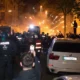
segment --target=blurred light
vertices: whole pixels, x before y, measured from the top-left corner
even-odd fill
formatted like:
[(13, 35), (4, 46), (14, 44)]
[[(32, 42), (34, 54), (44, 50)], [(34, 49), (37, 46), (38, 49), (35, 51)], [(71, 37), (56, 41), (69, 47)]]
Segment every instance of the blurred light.
[(77, 27), (80, 28), (80, 26)]
[(61, 18), (64, 18), (64, 16), (61, 16)]
[(64, 26), (61, 27), (64, 28)]
[(32, 20), (32, 17), (30, 17), (28, 18)]
[(72, 28), (74, 23), (74, 22), (72, 22), (71, 25)]
[(36, 7), (33, 7), (33, 11), (35, 8)]
[(48, 26), (44, 27), (48, 29)]
[(28, 27), (27, 25), (26, 29), (30, 28)]
[(8, 10), (9, 13), (13, 12), (11, 11), (13, 10)]
[(43, 20), (42, 23), (43, 25), (45, 22), (45, 20)]
[(59, 32), (59, 30), (56, 31)]
[(58, 17), (59, 16), (56, 16), (53, 21), (55, 21)]
[(34, 47), (35, 49), (34, 45), (30, 45), (30, 50), (33, 51), (34, 51)]
[(41, 4), (40, 9), (41, 12), (43, 7), (43, 6)]
[(25, 18), (27, 18), (26, 15)]
[(59, 26), (55, 26), (54, 29), (58, 27)]
[(42, 6), (42, 4), (40, 7), (41, 10)]
[(41, 22), (39, 22), (39, 25), (41, 25)]
[(62, 23), (64, 23), (64, 21), (59, 22)]
[(29, 28), (32, 29), (34, 28), (34, 25), (32, 23)]
[(19, 37), (16, 39), (21, 40), (23, 39)]
[(45, 14), (47, 17), (48, 12), (46, 9)]
[(71, 23), (74, 24), (74, 22)]
[(57, 16), (54, 18), (57, 19), (59, 17)]
[(66, 79), (68, 80), (72, 80), (72, 77), (65, 76)]

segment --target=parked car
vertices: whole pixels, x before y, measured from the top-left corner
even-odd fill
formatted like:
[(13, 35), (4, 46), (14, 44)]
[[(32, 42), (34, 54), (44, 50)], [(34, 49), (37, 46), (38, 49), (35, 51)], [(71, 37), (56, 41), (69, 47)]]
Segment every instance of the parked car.
[(65, 72), (80, 72), (80, 40), (78, 39), (69, 39), (61, 38), (63, 39), (59, 38), (54, 38), (56, 39), (53, 39), (52, 43), (48, 50), (47, 61), (47, 66), (48, 70), (52, 73)]
[(71, 75), (67, 76), (63, 76), (52, 79), (54, 80), (80, 80), (80, 75)]

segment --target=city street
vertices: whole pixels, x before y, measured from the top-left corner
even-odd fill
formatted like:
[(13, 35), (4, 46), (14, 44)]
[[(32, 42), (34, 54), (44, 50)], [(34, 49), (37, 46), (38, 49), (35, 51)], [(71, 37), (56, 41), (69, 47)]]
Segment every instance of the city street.
[[(80, 80), (80, 0), (0, 0), (0, 80), (76, 80)], [(39, 65), (38, 63), (39, 61)], [(40, 73), (41, 71), (41, 75)]]

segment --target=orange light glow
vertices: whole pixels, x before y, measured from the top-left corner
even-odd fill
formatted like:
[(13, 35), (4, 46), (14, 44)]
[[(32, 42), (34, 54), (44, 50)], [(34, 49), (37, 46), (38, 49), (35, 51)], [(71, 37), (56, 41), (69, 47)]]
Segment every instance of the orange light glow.
[(30, 17), (28, 18), (32, 20), (32, 17)]
[(49, 14), (48, 13), (47, 9), (45, 12), (45, 15)]
[(8, 10), (9, 13), (13, 12), (11, 11), (13, 10)]

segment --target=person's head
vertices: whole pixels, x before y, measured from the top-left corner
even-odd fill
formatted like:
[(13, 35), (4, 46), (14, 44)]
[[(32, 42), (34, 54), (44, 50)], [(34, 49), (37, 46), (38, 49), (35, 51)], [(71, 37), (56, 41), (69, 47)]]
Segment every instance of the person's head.
[(30, 52), (26, 52), (21, 56), (21, 60), (20, 65), (24, 68), (32, 68), (34, 63), (34, 57), (32, 53)]

